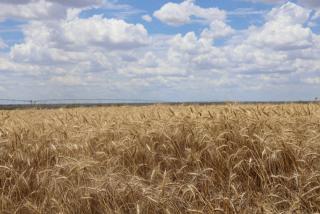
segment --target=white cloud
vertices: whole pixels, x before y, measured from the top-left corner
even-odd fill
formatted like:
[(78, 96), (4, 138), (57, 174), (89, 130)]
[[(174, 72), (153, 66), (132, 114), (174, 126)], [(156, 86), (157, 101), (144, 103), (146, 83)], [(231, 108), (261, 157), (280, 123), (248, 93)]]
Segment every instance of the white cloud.
[[(292, 3), (288, 3), (272, 10), (267, 16), (268, 18), (263, 26), (259, 27), (252, 27), (247, 30), (240, 32), (236, 32), (228, 42), (221, 47), (214, 47), (211, 43), (207, 43), (205, 39), (208, 31), (204, 30), (200, 36), (196, 36), (193, 32), (188, 33), (184, 36), (178, 35), (171, 40), (171, 47), (168, 53), (170, 54), (168, 58), (177, 65), (185, 65), (184, 69), (196, 75), (203, 71), (212, 73), (231, 73), (245, 74), (252, 78), (253, 76), (262, 74), (271, 75), (278, 74), (284, 77), (288, 77), (294, 73), (319, 72), (320, 68), (315, 58), (319, 53), (319, 36), (315, 34), (308, 28), (303, 25), (308, 18), (310, 11), (302, 8)], [(263, 82), (268, 82), (267, 78), (264, 78)], [(282, 78), (284, 83), (288, 78)], [(256, 84), (263, 84), (259, 80)], [(216, 33), (223, 32), (219, 29)]]
[(314, 12), (311, 17), (308, 23), (307, 23), (310, 28), (311, 26), (311, 28), (319, 26), (320, 24), (319, 19), (320, 21), (320, 8), (318, 11), (314, 11)]
[[(47, 21), (35, 20), (28, 22), (22, 29), (24, 36), (24, 41), (11, 47), (10, 53), (0, 53), (0, 72), (12, 73), (22, 78), (20, 82), (31, 85), (33, 90), (48, 96), (49, 88), (53, 92), (59, 91), (59, 96), (90, 96), (90, 93), (102, 97), (115, 94), (120, 97), (150, 96), (167, 98), (171, 96), (177, 99), (181, 98), (202, 96), (210, 98), (213, 93), (221, 94), (221, 98), (236, 96), (243, 92), (254, 94), (261, 90), (277, 91), (281, 87), (290, 87), (295, 83), (298, 87), (319, 85), (317, 78), (320, 74), (320, 63), (318, 59), (320, 52), (320, 36), (314, 33), (311, 28), (307, 25), (311, 11), (292, 3), (288, 3), (281, 6), (277, 6), (268, 13), (262, 26), (252, 26), (247, 29), (237, 30), (226, 24), (226, 19), (225, 15), (217, 17), (205, 16), (203, 11), (207, 9), (197, 7), (192, 0), (176, 4), (180, 9), (182, 4), (191, 5), (192, 13), (186, 12), (188, 18), (177, 18), (177, 23), (188, 23), (199, 19), (207, 24), (200, 29), (183, 34), (169, 35), (150, 35), (142, 24), (132, 24), (122, 20), (95, 16), (87, 18), (79, 18), (77, 11), (69, 12), (68, 18)], [(222, 44), (215, 44), (216, 38), (225, 38)], [(8, 81), (0, 75), (0, 85)], [(221, 14), (227, 14), (223, 10)]]
[(267, 15), (268, 20), (273, 21), (278, 21), (287, 24), (304, 24), (308, 19), (310, 15), (311, 11), (307, 9), (290, 2), (288, 2), (280, 7), (273, 8)]
[(177, 35), (170, 41), (172, 49), (173, 48), (178, 49), (182, 51), (191, 52), (198, 49), (201, 45), (202, 44), (198, 43), (197, 37), (194, 32), (190, 32), (183, 36), (180, 34)]
[(4, 41), (0, 38), (0, 49), (6, 48), (7, 46)]
[(71, 7), (84, 7), (98, 5), (103, 5), (104, 1), (102, 0), (66, 0), (68, 1), (62, 0), (2, 0), (1, 3), (6, 4), (16, 5), (20, 5), (34, 3), (38, 3), (42, 1), (45, 1), (59, 4), (64, 5)]
[(142, 59), (140, 59), (138, 63), (144, 67), (148, 67), (150, 68), (154, 67), (158, 67), (160, 63), (159, 64), (159, 59), (151, 52), (150, 51), (148, 52), (144, 55)]
[(311, 84), (315, 84), (320, 85), (320, 77), (316, 77), (312, 78), (308, 78), (303, 80), (305, 83)]
[(227, 11), (227, 14), (230, 16), (241, 16), (258, 15), (263, 15), (268, 11), (264, 10), (259, 10), (252, 8), (238, 8), (232, 11)]
[(0, 92), (5, 92), (6, 91), (5, 87), (0, 86)]
[(50, 79), (50, 82), (61, 84), (67, 86), (73, 86), (86, 85), (86, 82), (82, 81), (82, 79), (78, 76), (74, 75), (74, 76), (70, 74), (66, 74), (68, 75), (60, 76), (55, 76)]
[(212, 21), (210, 24), (209, 28), (204, 29), (201, 34), (201, 37), (210, 41), (214, 40), (215, 39), (224, 37), (229, 35), (233, 33), (234, 31), (233, 29), (224, 22), (222, 21)]
[(304, 25), (307, 21), (311, 11), (301, 7), (295, 4), (289, 2), (279, 7), (275, 8), (270, 11), (267, 15), (267, 21), (262, 27), (258, 28), (252, 28), (248, 40), (248, 42), (262, 48), (264, 47), (273, 48), (278, 50), (295, 49), (304, 49), (312, 46), (313, 42), (313, 34), (310, 28), (304, 27)]
[(60, 4), (65, 5), (69, 7), (80, 7), (78, 8), (89, 7), (94, 6), (103, 5), (104, 1), (102, 0), (47, 0), (51, 2)]
[(62, 62), (75, 61), (79, 58), (83, 58), (85, 54), (91, 51), (104, 50), (108, 52), (118, 50), (129, 50), (147, 45), (149, 41), (148, 32), (141, 24), (129, 24), (122, 20), (104, 18), (101, 16), (95, 16), (85, 19), (76, 18), (71, 20), (66, 20), (58, 22), (52, 22), (46, 23), (34, 21), (24, 27), (23, 32), (25, 36), (25, 42), (23, 43), (14, 45), (11, 49), (11, 56), (14, 60), (23, 62), (46, 63)]
[(0, 20), (3, 19), (9, 18), (20, 19), (49, 19), (53, 18), (57, 19), (64, 18), (66, 14), (66, 10), (61, 5), (52, 3), (53, 2), (49, 2), (42, 0), (38, 1), (31, 1), (27, 3), (23, 4), (11, 4), (1, 3), (0, 1)]
[(316, 11), (311, 18), (312, 21), (317, 21), (315, 20), (320, 19), (320, 10), (318, 11)]
[(225, 12), (217, 8), (202, 8), (194, 4), (195, 0), (186, 0), (179, 4), (170, 2), (162, 6), (159, 10), (154, 12), (154, 16), (161, 21), (167, 24), (175, 26), (189, 23), (192, 21), (200, 21), (209, 23), (216, 20), (225, 20), (226, 16)]
[(129, 24), (122, 20), (104, 18), (101, 16), (96, 15), (87, 19), (79, 19), (79, 18), (63, 23), (62, 26), (63, 34), (67, 42), (73, 44), (81, 46), (85, 46), (89, 45), (106, 47), (114, 49), (129, 49), (142, 46), (148, 44), (148, 33), (144, 26), (140, 24)]
[(42, 73), (40, 72), (46, 70), (45, 66), (41, 66), (34, 64), (30, 64), (21, 62), (17, 63), (11, 60), (9, 57), (3, 56), (0, 55), (0, 72), (7, 72), (11, 73), (12, 72), (19, 73), (23, 73), (28, 74), (32, 76), (35, 75), (39, 75)]
[(154, 16), (163, 22), (170, 25), (178, 25), (185, 24), (189, 23), (193, 21), (199, 21), (204, 23), (210, 27), (204, 29), (201, 33), (201, 38), (210, 44), (213, 40), (219, 38), (227, 36), (233, 33), (234, 31), (230, 26), (226, 24), (226, 12), (217, 8), (202, 8), (195, 4), (195, 0), (186, 0), (179, 4), (173, 3), (168, 3), (161, 7), (160, 10), (154, 12)]
[(152, 22), (152, 17), (151, 16), (146, 14), (147, 15), (143, 15), (141, 18), (145, 21), (148, 22)]
[(49, 0), (2, 0), (0, 3), (0, 21), (9, 18), (13, 19), (28, 20), (57, 20), (66, 18), (68, 15), (73, 14), (74, 16), (78, 14), (82, 11), (87, 9), (100, 7), (101, 8), (115, 10), (128, 13), (129, 10), (133, 8), (129, 7), (131, 6), (110, 2), (107, 0)]

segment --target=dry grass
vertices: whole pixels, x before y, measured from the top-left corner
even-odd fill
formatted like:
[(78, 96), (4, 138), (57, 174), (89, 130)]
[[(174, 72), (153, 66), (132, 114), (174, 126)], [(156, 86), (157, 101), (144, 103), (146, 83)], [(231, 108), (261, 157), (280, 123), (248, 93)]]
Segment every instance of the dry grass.
[(47, 110), (28, 110), (0, 111), (0, 213), (139, 213), (309, 213), (320, 212), (320, 105), (262, 105), (196, 106), (180, 106), (118, 107)]

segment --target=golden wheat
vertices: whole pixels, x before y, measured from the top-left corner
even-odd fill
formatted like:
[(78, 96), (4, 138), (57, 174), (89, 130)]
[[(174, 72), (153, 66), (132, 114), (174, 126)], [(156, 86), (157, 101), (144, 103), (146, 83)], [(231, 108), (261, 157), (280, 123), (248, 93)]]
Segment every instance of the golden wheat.
[(218, 106), (174, 106), (158, 105), (142, 107), (106, 107), (45, 110), (30, 109), (24, 110), (0, 111), (0, 213), (138, 213), (315, 213), (320, 212), (320, 106), (315, 104), (301, 105), (235, 105)]

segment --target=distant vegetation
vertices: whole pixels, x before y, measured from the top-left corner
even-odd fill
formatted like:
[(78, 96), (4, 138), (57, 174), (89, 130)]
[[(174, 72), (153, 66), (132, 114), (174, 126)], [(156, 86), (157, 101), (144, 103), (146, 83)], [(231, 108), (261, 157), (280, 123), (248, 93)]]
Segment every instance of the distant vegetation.
[(134, 107), (134, 106), (39, 110), (34, 109), (24, 110), (0, 111), (0, 213), (141, 213), (282, 213), (313, 213), (320, 212), (320, 105), (314, 104), (267, 105), (245, 105), (231, 104), (218, 106), (202, 105), (178, 106), (157, 105)]

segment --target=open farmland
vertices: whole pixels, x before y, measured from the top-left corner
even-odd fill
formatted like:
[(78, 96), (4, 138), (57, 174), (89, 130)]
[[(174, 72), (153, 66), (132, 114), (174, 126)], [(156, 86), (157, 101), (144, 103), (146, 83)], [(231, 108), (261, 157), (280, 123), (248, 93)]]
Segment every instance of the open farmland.
[(320, 104), (289, 104), (287, 105), (273, 105), (171, 106), (161, 105), (133, 107), (105, 107), (44, 110), (30, 109), (24, 110), (0, 111), (0, 213), (149, 213), (303, 213), (313, 213), (320, 212)]

